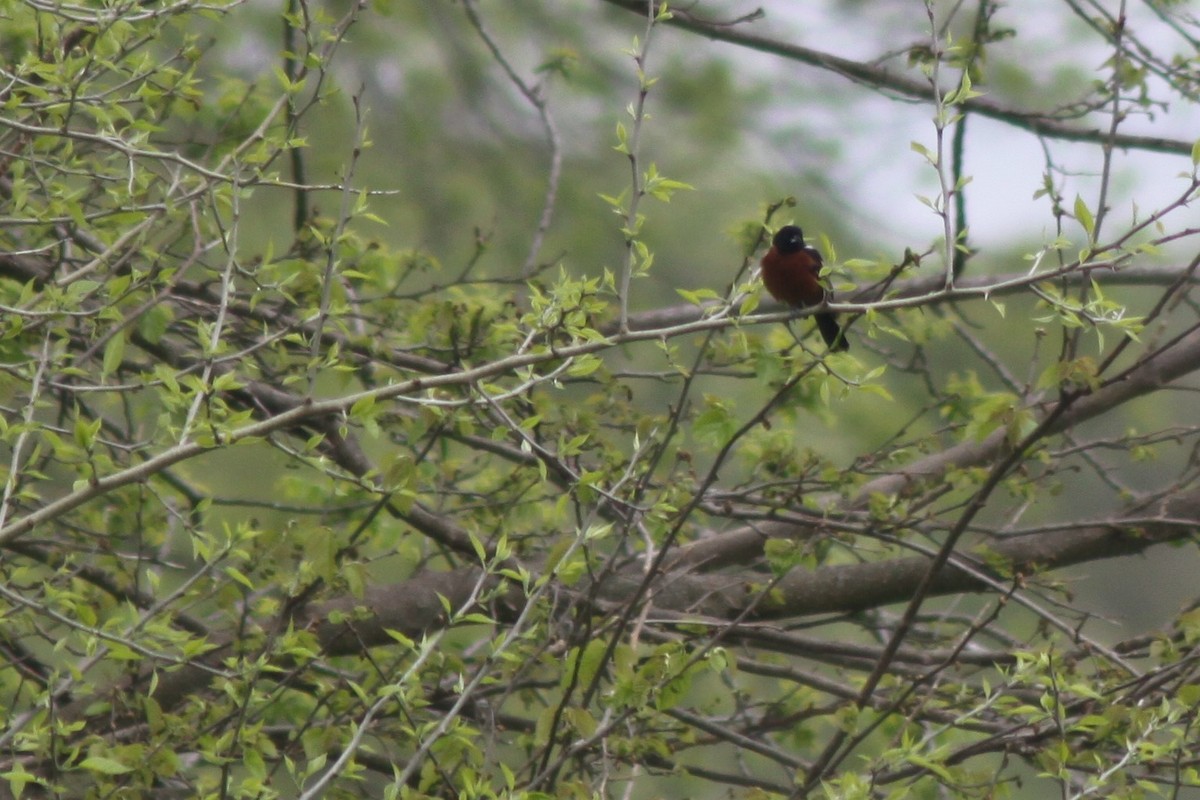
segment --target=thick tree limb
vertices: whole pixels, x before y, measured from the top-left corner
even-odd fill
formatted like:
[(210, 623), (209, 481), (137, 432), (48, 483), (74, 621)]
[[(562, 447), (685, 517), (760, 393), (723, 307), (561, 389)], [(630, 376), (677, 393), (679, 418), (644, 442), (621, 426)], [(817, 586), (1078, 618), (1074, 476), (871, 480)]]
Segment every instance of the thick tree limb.
[[(1052, 427), (1048, 433), (1061, 432), (1136, 398), (1151, 393), (1200, 368), (1200, 328), (1161, 351), (1148, 356), (1119, 380), (1075, 401)], [(928, 456), (861, 486), (853, 504), (857, 508), (863, 508), (873, 494), (900, 495), (920, 481), (938, 478), (949, 470), (987, 462), (995, 458), (1007, 445), (1007, 431), (999, 430), (980, 442), (966, 441)], [(1053, 410), (1054, 404), (1045, 404), (1042, 413), (1047, 414)]]
[[(660, 576), (652, 591), (652, 616), (707, 618), (715, 623), (730, 623), (744, 614), (747, 621), (789, 619), (826, 613), (849, 613), (905, 601), (928, 569), (930, 558), (918, 556), (860, 564), (827, 566), (816, 570), (794, 570), (775, 584), (770, 602), (760, 601), (758, 589), (768, 581), (762, 573), (696, 573), (687, 562), (676, 562), (680, 568)], [(1013, 575), (1030, 575), (1077, 564), (1139, 553), (1155, 545), (1191, 537), (1200, 526), (1200, 488), (1165, 500), (1149, 511), (1143, 505), (1132, 506), (1108, 524), (1086, 525), (1077, 529), (1025, 535), (997, 541), (972, 549), (973, 561), (1006, 564), (1008, 575), (998, 578), (1006, 582)], [(315, 607), (308, 615), (316, 621), (357, 608), (361, 614), (353, 623), (319, 623), (320, 641), (338, 653), (392, 642), (385, 629), (394, 628), (411, 635), (445, 620), (438, 594), (453, 604), (469, 595), (483, 575), (478, 568), (465, 568), (448, 573), (426, 573), (390, 586), (373, 589), (361, 601), (344, 597)], [(935, 580), (931, 595), (991, 591), (994, 585), (950, 563)], [(605, 603), (621, 604), (641, 582), (640, 564), (606, 578), (596, 594)], [(761, 559), (766, 535), (739, 530), (727, 535), (729, 545), (748, 557), (754, 548)], [(715, 550), (711, 539), (682, 550), (688, 556), (699, 550)]]
[[(746, 32), (740, 28), (704, 20), (688, 11), (672, 8), (672, 17), (666, 24), (693, 33), (829, 71), (876, 89), (918, 100), (932, 102), (934, 93), (928, 82), (915, 80), (880, 67), (839, 57), (834, 55)], [(960, 104), (963, 110), (1006, 123), (1044, 137), (1066, 141), (1083, 142), (1134, 150), (1141, 150), (1187, 156), (1191, 154), (1192, 142), (1161, 137), (1114, 134), (1106, 127), (1079, 127), (1065, 123), (1051, 115), (1009, 108), (985, 97), (974, 97)], [(646, 4), (640, 0), (604, 0), (610, 4), (646, 16)]]

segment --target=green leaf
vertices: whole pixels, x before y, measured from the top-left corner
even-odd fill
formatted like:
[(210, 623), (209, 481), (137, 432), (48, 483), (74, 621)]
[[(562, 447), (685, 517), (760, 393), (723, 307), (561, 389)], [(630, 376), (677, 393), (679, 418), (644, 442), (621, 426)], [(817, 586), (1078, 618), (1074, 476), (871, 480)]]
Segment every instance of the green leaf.
[(120, 366), (123, 360), (125, 345), (125, 338), (122, 332), (119, 332), (111, 337), (105, 347), (104, 352), (102, 366), (102, 375), (107, 376), (115, 373)]
[(963, 70), (960, 86), (943, 97), (943, 103), (948, 106), (960, 104), (968, 100), (981, 95), (981, 93), (973, 90), (969, 70)]
[(242, 385), (237, 376), (232, 373), (224, 373), (217, 375), (213, 380), (211, 389), (215, 392), (220, 392), (235, 391), (241, 389)]
[(97, 756), (93, 756), (85, 759), (80, 763), (80, 767), (87, 770), (107, 775), (116, 775), (125, 774), (131, 771), (131, 768), (113, 759)]
[(572, 363), (567, 372), (571, 377), (583, 377), (594, 373), (603, 363), (599, 358), (593, 355), (586, 354), (577, 357)]
[(231, 566), (224, 569), (225, 574), (244, 586), (252, 592), (255, 588), (253, 582), (244, 573), (237, 569)]
[(555, 573), (560, 583), (568, 587), (573, 586), (588, 573), (588, 565), (585, 559), (576, 555), (566, 561), (561, 561)]
[(21, 798), (26, 784), (33, 783), (44, 786), (46, 783), (35, 774), (26, 771), (20, 762), (15, 762), (13, 770), (4, 773), (0, 773), (0, 777), (8, 781), (12, 793), (15, 798)]
[(705, 408), (697, 415), (693, 424), (693, 433), (699, 439), (707, 441), (719, 446), (729, 440), (737, 428), (737, 422), (732, 413), (732, 409), (726, 399), (713, 395), (705, 395), (704, 400)]
[(860, 391), (876, 395), (887, 401), (894, 401), (893, 395), (889, 392), (887, 388), (878, 384), (865, 384), (859, 387)]
[(757, 309), (761, 300), (761, 292), (748, 292), (744, 297), (738, 311), (739, 315), (743, 316), (751, 314)]
[(628, 143), (628, 135), (627, 130), (622, 122), (617, 122), (616, 127), (616, 136), (618, 143), (613, 149), (620, 153), (629, 154)]
[(593, 715), (585, 709), (572, 707), (564, 710), (564, 718), (571, 727), (583, 737), (590, 737), (595, 733), (598, 728), (598, 723)]
[(570, 680), (578, 661), (578, 684), (585, 686), (590, 685), (603, 665), (603, 658), (607, 648), (607, 640), (598, 638), (590, 640), (582, 649), (577, 648), (573, 650), (568, 658), (567, 667), (564, 671), (562, 677), (565, 685)]
[(814, 560), (811, 553), (804, 544), (790, 539), (770, 538), (764, 543), (764, 554), (768, 565), (774, 575), (778, 577), (786, 574), (794, 568), (807, 564), (811, 565)]
[(350, 411), (350, 418), (357, 419), (369, 415), (376, 402), (375, 395), (369, 394), (362, 397), (353, 404)]
[(557, 717), (557, 707), (553, 704), (549, 704), (541, 713), (536, 721), (535, 726), (533, 740), (535, 744), (546, 744), (549, 740), (550, 735), (554, 722)]
[(156, 344), (160, 341), (174, 318), (174, 314), (170, 306), (163, 304), (159, 304), (150, 308), (137, 319), (137, 332), (151, 344)]
[(937, 157), (925, 146), (916, 141), (910, 141), (910, 149), (921, 155), (932, 165), (936, 167), (937, 165)]
[(660, 711), (669, 709), (677, 705), (690, 688), (692, 681), (692, 674), (688, 670), (672, 676), (662, 684), (655, 698), (655, 707)]
[(656, 164), (652, 163), (643, 176), (643, 192), (663, 202), (669, 202), (675, 191), (684, 190), (691, 190), (695, 188), (689, 184), (662, 176), (659, 172)]
[(74, 437), (76, 442), (87, 451), (91, 451), (102, 424), (102, 419), (96, 419), (89, 422), (84, 417), (80, 416), (76, 418), (74, 429)]
[(1089, 240), (1094, 236), (1094, 217), (1081, 196), (1077, 195), (1074, 204), (1074, 213), (1077, 219), (1088, 234)]
[(708, 301), (717, 300), (721, 298), (715, 291), (709, 288), (703, 288), (696, 290), (688, 290), (677, 287), (676, 292), (687, 301), (692, 304), (699, 306)]
[(275, 66), (272, 71), (286, 93), (296, 94), (304, 88), (305, 80), (302, 78), (294, 82), (288, 78), (287, 74), (279, 67)]

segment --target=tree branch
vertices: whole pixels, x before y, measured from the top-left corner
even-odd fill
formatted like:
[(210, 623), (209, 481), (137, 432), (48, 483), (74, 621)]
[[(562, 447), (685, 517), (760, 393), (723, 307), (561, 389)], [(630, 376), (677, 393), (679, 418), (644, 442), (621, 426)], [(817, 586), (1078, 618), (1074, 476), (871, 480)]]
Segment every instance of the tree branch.
[[(922, 102), (930, 102), (931, 94), (927, 83), (911, 79), (883, 68), (746, 32), (731, 26), (713, 22), (696, 16), (689, 11), (672, 8), (668, 25), (713, 39), (784, 58), (835, 73), (880, 91), (886, 91)], [(1169, 138), (1123, 134), (1114, 136), (1109, 130), (1098, 127), (1080, 127), (1069, 125), (1049, 115), (1008, 108), (985, 97), (976, 97), (962, 103), (963, 110), (1006, 123), (1046, 138), (1114, 146), (1121, 149), (1140, 150), (1190, 156), (1193, 142)], [(645, 15), (645, 4), (636, 0), (603, 0), (611, 5)]]

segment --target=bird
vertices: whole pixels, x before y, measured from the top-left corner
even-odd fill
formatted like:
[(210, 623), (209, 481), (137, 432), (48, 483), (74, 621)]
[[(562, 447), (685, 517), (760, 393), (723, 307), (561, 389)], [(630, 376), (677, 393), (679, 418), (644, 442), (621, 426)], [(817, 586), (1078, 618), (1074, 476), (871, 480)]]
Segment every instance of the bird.
[[(771, 247), (761, 260), (761, 276), (766, 289), (777, 300), (796, 308), (819, 305), (832, 296), (821, 282), (820, 273), (823, 263), (820, 253), (814, 248), (805, 245), (802, 229), (794, 225), (786, 225), (778, 230), (773, 238)], [(814, 315), (818, 329), (830, 351), (846, 351), (849, 346), (833, 312), (821, 311)]]

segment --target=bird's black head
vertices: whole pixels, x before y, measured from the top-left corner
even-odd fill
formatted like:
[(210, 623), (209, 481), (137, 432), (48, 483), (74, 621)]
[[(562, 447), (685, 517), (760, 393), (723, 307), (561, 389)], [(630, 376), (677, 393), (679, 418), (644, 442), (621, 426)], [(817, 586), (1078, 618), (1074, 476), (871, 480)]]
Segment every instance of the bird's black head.
[(775, 235), (772, 244), (777, 251), (783, 254), (788, 254), (797, 252), (804, 248), (804, 241), (802, 229), (797, 226), (792, 225), (788, 225), (779, 229)]

